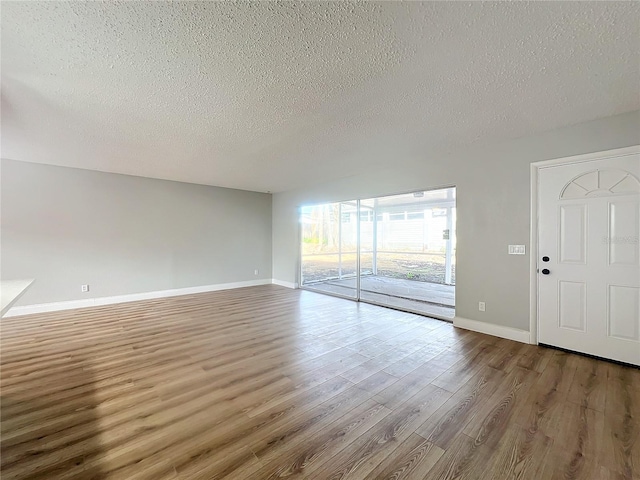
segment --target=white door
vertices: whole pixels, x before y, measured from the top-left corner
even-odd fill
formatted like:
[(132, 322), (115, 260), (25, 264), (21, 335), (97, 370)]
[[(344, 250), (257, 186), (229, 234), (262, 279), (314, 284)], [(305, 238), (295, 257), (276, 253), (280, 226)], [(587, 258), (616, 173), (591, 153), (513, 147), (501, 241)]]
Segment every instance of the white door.
[(538, 179), (538, 313), (539, 343), (551, 345), (632, 364), (640, 365), (640, 181), (640, 154), (629, 155), (579, 163), (540, 168)]

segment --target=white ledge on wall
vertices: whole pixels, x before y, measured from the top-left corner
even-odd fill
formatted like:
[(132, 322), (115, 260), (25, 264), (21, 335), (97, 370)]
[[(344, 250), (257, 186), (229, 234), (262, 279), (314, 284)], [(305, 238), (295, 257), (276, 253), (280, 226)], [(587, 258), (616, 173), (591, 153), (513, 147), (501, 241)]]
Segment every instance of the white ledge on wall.
[(254, 286), (264, 285), (272, 283), (272, 279), (255, 280), (220, 284), (218, 284), (165, 290), (121, 295), (50, 303), (12, 307), (3, 317), (9, 317), (32, 314), (99, 306), (145, 300), (209, 292)]
[(0, 281), (0, 285), (1, 309), (0, 316), (4, 317), (8, 312), (16, 301), (24, 294), (34, 281), (34, 279), (24, 279), (20, 280), (4, 280)]
[(456, 316), (453, 321), (454, 326), (477, 332), (499, 337), (523, 343), (530, 343), (531, 340), (529, 331), (478, 321)]

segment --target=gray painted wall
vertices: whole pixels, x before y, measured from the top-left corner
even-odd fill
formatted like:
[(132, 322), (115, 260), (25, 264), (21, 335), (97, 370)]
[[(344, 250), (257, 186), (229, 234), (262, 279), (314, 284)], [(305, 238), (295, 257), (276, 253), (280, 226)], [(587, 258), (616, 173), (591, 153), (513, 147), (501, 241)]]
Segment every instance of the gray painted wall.
[[(35, 282), (16, 305), (27, 305), (234, 282), (271, 278), (272, 234), (271, 195), (251, 192), (6, 160), (1, 161), (1, 279), (36, 278)], [(80, 284), (90, 284), (91, 292), (81, 293)], [(261, 273), (255, 276), (255, 268)]]
[[(361, 175), (274, 195), (273, 202), (273, 279), (289, 282), (297, 282), (298, 244), (298, 230), (297, 209), (300, 205), (369, 197), (453, 185), (457, 186), (457, 263), (456, 314), (461, 317), (529, 330), (529, 256), (507, 256), (507, 244), (530, 244), (530, 163), (543, 160), (640, 144), (640, 112), (636, 111), (545, 133), (537, 136), (518, 139), (495, 146), (480, 146), (454, 154), (426, 157), (409, 167), (393, 168), (368, 172)], [(478, 312), (478, 301), (486, 301), (486, 312)]]

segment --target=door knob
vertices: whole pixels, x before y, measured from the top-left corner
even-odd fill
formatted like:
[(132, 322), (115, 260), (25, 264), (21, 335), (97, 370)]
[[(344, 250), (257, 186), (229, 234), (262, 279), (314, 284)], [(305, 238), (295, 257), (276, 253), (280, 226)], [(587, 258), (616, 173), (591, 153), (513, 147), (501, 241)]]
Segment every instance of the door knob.
[(542, 274), (547, 275), (551, 274), (550, 273), (550, 270), (548, 269), (542, 269)]
[(550, 258), (547, 256), (543, 256), (542, 259), (543, 262), (549, 262)]

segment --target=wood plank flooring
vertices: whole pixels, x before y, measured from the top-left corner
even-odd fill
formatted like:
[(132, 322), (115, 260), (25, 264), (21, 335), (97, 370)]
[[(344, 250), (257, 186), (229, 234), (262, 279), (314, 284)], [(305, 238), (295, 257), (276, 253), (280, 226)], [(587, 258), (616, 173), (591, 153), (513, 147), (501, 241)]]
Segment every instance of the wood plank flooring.
[(5, 319), (1, 323), (1, 479), (350, 479), (533, 479), (640, 479), (640, 370), (458, 329), (445, 322), (341, 299), (271, 285), (203, 294)]

